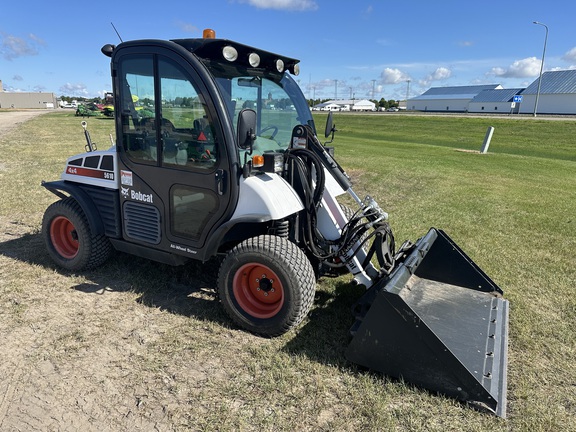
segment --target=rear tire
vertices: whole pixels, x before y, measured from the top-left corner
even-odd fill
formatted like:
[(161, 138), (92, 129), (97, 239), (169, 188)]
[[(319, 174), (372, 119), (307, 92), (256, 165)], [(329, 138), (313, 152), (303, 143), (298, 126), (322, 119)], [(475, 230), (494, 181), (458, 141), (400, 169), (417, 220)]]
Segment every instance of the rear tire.
[(236, 324), (253, 333), (268, 337), (279, 336), (299, 325), (308, 313), (313, 303), (316, 286), (314, 272), (309, 261), (303, 252), (293, 243), (284, 238), (267, 235), (247, 239), (231, 250), (221, 264), (218, 280), (218, 294), (225, 311)]
[(83, 210), (74, 198), (68, 197), (50, 205), (45, 212), (42, 224), (42, 234), (48, 253), (57, 265), (71, 271), (77, 271), (91, 269), (99, 266), (108, 259), (112, 251), (112, 247), (108, 238), (102, 235), (92, 235), (90, 228)]

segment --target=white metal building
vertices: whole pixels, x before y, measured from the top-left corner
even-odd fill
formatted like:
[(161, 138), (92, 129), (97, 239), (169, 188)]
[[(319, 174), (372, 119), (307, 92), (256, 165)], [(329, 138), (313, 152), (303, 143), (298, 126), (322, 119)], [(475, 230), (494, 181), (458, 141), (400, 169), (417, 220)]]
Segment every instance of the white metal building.
[(475, 113), (504, 113), (502, 114), (518, 113), (518, 111), (520, 104), (514, 102), (514, 96), (520, 95), (525, 90), (522, 88), (517, 88), (513, 89), (504, 89), (484, 90), (474, 97), (470, 102), (468, 106), (468, 112)]
[(340, 111), (342, 107), (339, 105), (331, 101), (327, 102), (318, 104), (313, 107), (312, 108), (313, 111)]
[(375, 111), (376, 107), (375, 103), (365, 99), (359, 100), (352, 99), (350, 100), (333, 100), (323, 103), (317, 105), (313, 107), (313, 110), (328, 111)]
[(504, 88), (499, 84), (492, 84), (490, 85), (458, 86), (444, 87), (433, 87), (421, 95), (414, 98), (409, 99), (407, 105), (407, 110), (442, 112), (467, 112), (470, 101), (480, 93), (485, 90), (494, 90)]
[(375, 103), (365, 99), (361, 100), (354, 100), (344, 101), (350, 104), (352, 111), (375, 111), (376, 109), (376, 105)]
[[(563, 70), (559, 71), (554, 71), (544, 72), (542, 76), (542, 82), (540, 88), (540, 94), (538, 100), (537, 113), (544, 114), (576, 114), (576, 70)], [(534, 113), (536, 97), (538, 90), (538, 78), (522, 92), (523, 98), (519, 112), (526, 114)]]

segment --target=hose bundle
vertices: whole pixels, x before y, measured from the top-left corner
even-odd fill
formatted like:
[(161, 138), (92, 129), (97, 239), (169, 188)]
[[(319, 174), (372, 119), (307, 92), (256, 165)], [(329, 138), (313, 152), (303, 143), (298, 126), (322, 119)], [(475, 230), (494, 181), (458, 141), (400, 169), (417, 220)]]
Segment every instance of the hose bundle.
[(298, 193), (304, 205), (299, 226), (301, 237), (306, 248), (311, 254), (328, 266), (335, 268), (344, 267), (357, 253), (361, 249), (373, 239), (372, 245), (363, 264), (367, 264), (375, 253), (383, 269), (387, 273), (391, 270), (394, 264), (394, 239), (390, 228), (387, 222), (383, 221), (379, 209), (367, 206), (352, 215), (348, 215), (348, 221), (342, 229), (340, 237), (335, 240), (326, 239), (318, 228), (318, 213), (325, 187), (325, 176), (324, 167), (321, 160), (315, 152), (305, 148), (295, 148), (289, 150), (285, 153), (287, 168), (287, 180)]

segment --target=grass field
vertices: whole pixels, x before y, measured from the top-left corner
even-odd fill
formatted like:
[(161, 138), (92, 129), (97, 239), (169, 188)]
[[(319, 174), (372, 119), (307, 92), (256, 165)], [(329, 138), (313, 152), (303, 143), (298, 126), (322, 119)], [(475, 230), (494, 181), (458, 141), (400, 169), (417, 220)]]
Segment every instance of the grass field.
[[(576, 126), (575, 120), (505, 119), (398, 115), (335, 115), (337, 159), (354, 180), (357, 195), (371, 194), (388, 213), (398, 241), (418, 238), (432, 226), (444, 229), (502, 288), (511, 305), (508, 374), (508, 420), (478, 412), (459, 403), (382, 376), (361, 371), (343, 359), (352, 318), (348, 309), (362, 293), (347, 277), (320, 280), (314, 308), (300, 329), (277, 339), (260, 339), (233, 327), (214, 299), (216, 262), (174, 268), (119, 254), (102, 268), (79, 275), (58, 270), (47, 257), (39, 233), (43, 210), (57, 198), (40, 186), (40, 181), (58, 179), (67, 157), (83, 151), (84, 139), (79, 117), (60, 113), (39, 116), (0, 138), (0, 229), (0, 332), (3, 341), (0, 375), (6, 377), (0, 384), (0, 430), (206, 430), (511, 431), (576, 431), (576, 274), (574, 254), (576, 247)], [(108, 147), (113, 120), (88, 118), (90, 133), (100, 148)], [(488, 125), (496, 127), (488, 155), (463, 150), (479, 150)], [(317, 115), (318, 130), (324, 129), (325, 116)]]

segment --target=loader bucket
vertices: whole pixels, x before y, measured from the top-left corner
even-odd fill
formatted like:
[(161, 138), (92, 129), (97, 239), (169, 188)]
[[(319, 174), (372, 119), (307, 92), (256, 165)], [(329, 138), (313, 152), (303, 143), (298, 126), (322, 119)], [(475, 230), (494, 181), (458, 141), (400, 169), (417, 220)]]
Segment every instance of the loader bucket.
[(508, 302), (501, 297), (502, 291), (443, 231), (432, 228), (416, 245), (412, 252), (392, 273), (390, 277), (373, 286), (354, 306), (356, 321), (351, 330), (353, 337), (346, 353), (347, 360), (362, 366), (471, 404), (480, 409), (486, 409), (503, 418), (506, 414)]

